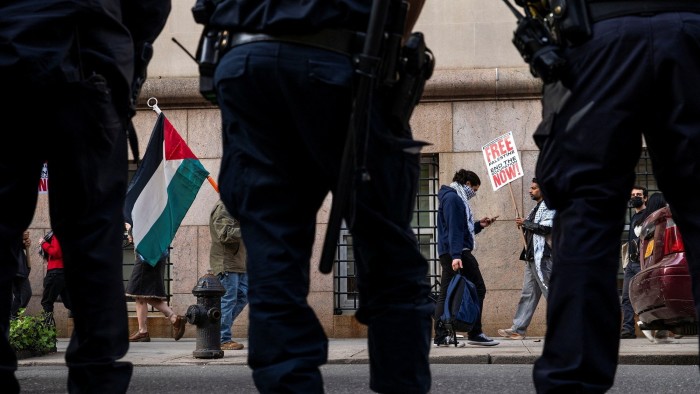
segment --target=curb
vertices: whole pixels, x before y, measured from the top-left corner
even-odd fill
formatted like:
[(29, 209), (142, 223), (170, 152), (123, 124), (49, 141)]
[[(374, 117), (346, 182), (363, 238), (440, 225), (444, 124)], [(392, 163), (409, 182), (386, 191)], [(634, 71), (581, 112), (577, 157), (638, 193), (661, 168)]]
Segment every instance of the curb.
[(618, 363), (620, 365), (698, 365), (700, 362), (700, 358), (697, 353), (693, 355), (689, 354), (646, 354), (642, 355), (620, 355)]
[[(128, 352), (122, 360), (131, 362), (136, 366), (165, 366), (248, 365), (248, 347), (242, 350), (225, 351), (223, 358), (207, 359), (194, 357), (193, 353), (197, 345), (195, 339), (185, 339), (174, 343), (171, 339), (156, 339), (149, 343), (132, 343)], [(490, 347), (470, 346), (463, 348), (431, 348), (429, 358), (431, 364), (482, 364), (517, 365), (534, 364), (541, 354), (543, 342), (539, 340), (523, 340), (521, 341), (503, 341), (501, 346)], [(618, 360), (618, 365), (700, 365), (698, 353), (698, 337), (679, 340), (671, 344), (656, 344), (640, 339), (624, 340), (621, 344)], [(369, 364), (369, 355), (366, 339), (338, 339), (330, 341), (327, 364), (335, 365), (352, 364)], [(65, 339), (58, 342), (58, 352), (36, 357), (31, 357), (18, 360), (18, 366), (65, 366), (65, 351), (69, 340)]]

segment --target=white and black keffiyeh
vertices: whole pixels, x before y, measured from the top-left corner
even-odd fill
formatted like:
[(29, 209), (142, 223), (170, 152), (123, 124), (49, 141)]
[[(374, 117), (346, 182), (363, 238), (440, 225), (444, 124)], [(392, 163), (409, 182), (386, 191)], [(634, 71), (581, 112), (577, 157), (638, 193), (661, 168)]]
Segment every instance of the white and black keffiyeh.
[[(548, 289), (548, 285), (544, 280), (544, 276), (541, 267), (541, 262), (545, 247), (546, 240), (546, 236), (535, 234), (533, 234), (533, 246), (535, 266), (541, 283)], [(538, 206), (533, 222), (543, 226), (552, 227), (555, 211), (548, 208), (543, 200)]]
[(476, 245), (475, 242), (474, 223), (473, 216), (468, 200), (475, 196), (474, 190), (470, 187), (466, 185), (456, 182), (452, 182), (450, 185), (457, 193), (462, 200), (465, 206), (467, 225), (468, 223), (468, 229), (471, 235), (473, 242), (473, 249)]

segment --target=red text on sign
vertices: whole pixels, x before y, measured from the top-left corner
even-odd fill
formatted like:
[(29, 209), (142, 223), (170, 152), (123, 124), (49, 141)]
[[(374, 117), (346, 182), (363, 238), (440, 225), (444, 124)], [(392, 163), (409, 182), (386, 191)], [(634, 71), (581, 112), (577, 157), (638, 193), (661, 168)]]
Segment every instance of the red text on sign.
[(520, 174), (519, 165), (515, 164), (505, 168), (501, 171), (493, 175), (492, 176), (494, 184), (499, 187), (503, 184), (507, 183), (519, 176)]
[(510, 139), (501, 139), (487, 147), (485, 150), (486, 157), (489, 162), (499, 157), (504, 155), (509, 152), (514, 150), (513, 146)]

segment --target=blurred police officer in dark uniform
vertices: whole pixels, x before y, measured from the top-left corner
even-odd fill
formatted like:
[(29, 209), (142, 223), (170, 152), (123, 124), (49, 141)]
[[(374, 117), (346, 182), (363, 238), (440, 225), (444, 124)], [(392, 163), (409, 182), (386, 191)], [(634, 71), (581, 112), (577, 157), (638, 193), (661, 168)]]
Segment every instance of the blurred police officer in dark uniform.
[(697, 194), (689, 189), (700, 182), (700, 2), (684, 0), (610, 1), (566, 1), (567, 12), (559, 1), (549, 1), (555, 16), (561, 58), (566, 62), (545, 85), (543, 99), (543, 119), (534, 136), (540, 150), (536, 172), (548, 206), (557, 210), (553, 229), (554, 260), (547, 314), (547, 332), (542, 357), (535, 362), (534, 379), (538, 392), (604, 392), (612, 386), (617, 366), (621, 315), (617, 284), (619, 261), (619, 244), (629, 192), (635, 182), (635, 170), (645, 137), (659, 186), (670, 204), (674, 219), (681, 229), (693, 278), (696, 308), (700, 316), (700, 209)]
[[(0, 329), (3, 333), (8, 324), (12, 285), (17, 265), (10, 255), (10, 246), (31, 223), (37, 200), (37, 188), (43, 161), (48, 160), (51, 176), (49, 202), (52, 228), (61, 239), (65, 261), (65, 276), (70, 297), (74, 302), (74, 329), (66, 354), (69, 392), (126, 393), (132, 370), (131, 363), (117, 361), (128, 351), (127, 314), (122, 279), (122, 212), (127, 180), (127, 124), (133, 111), (131, 104), (132, 84), (135, 78), (144, 76), (149, 47), (164, 26), (170, 7), (170, 0), (8, 0), (0, 3), (0, 117), (3, 123), (4, 149), (0, 158)], [(17, 367), (16, 357), (5, 336), (0, 339), (0, 378), (4, 392), (19, 392), (14, 372)]]
[[(209, 26), (230, 31), (230, 44), (215, 73), (215, 85), (223, 121), (223, 156), (220, 177), (221, 197), (232, 214), (240, 219), (249, 257), (250, 352), (248, 357), (257, 388), (262, 392), (322, 393), (324, 384), (318, 367), (327, 361), (328, 342), (324, 330), (309, 303), (310, 262), (316, 229), (317, 213), (328, 193), (336, 185), (352, 104), (354, 70), (350, 55), (360, 51), (354, 32), (366, 32), (372, 0), (247, 1), (225, 0), (218, 2)], [(356, 318), (368, 326), (371, 389), (381, 392), (424, 393), (431, 387), (428, 359), (432, 306), (428, 300), (427, 263), (418, 250), (410, 225), (419, 168), (418, 151), (402, 148), (419, 146), (404, 130), (391, 129), (386, 122), (386, 103), (378, 96), (371, 111), (371, 131), (366, 150), (359, 159), (372, 180), (359, 182), (355, 191), (353, 236), (360, 303)], [(413, 26), (422, 6), (422, 1), (411, 1), (407, 31)], [(388, 19), (398, 18), (391, 12)]]

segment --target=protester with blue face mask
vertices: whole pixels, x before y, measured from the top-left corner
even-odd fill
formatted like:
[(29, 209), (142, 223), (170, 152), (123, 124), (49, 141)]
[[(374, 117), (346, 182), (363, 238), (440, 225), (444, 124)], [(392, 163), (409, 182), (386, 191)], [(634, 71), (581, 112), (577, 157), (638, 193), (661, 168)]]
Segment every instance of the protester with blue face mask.
[[(440, 321), (444, 306), (448, 286), (456, 271), (461, 269), (462, 274), (475, 285), (478, 296), (480, 309), (483, 310), (483, 302), (485, 297), (486, 289), (476, 258), (472, 255), (475, 245), (475, 240), (474, 236), (490, 225), (495, 220), (487, 217), (475, 221), (469, 201), (477, 192), (481, 183), (479, 177), (472, 171), (461, 169), (456, 172), (450, 185), (442, 185), (438, 193), (439, 202), (437, 223), (438, 231), (438, 250), (442, 273), (440, 281), (440, 294), (438, 299), (434, 316), (435, 320), (435, 331), (434, 346), (449, 346), (455, 344), (456, 338), (448, 338), (448, 333)], [(471, 345), (486, 346), (494, 346), (500, 343), (488, 337), (482, 332), (481, 317), (480, 314), (472, 329), (468, 334), (467, 343)], [(458, 347), (464, 347), (465, 343), (458, 343)]]

